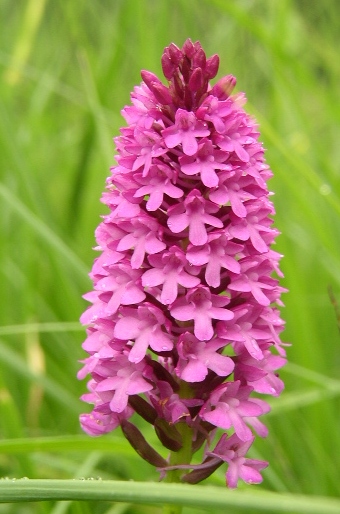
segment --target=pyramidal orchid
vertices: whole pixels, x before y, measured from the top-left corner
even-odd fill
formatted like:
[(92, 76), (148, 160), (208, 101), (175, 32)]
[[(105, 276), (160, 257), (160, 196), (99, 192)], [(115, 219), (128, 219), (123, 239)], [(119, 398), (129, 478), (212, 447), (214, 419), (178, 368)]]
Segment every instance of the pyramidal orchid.
[[(102, 253), (95, 261), (90, 275), (95, 288), (84, 297), (92, 304), (81, 317), (81, 322), (89, 327), (83, 347), (88, 354), (78, 375), (81, 379), (90, 373), (89, 392), (81, 398), (94, 406), (92, 412), (80, 416), (83, 430), (94, 437), (109, 432), (120, 426), (126, 438), (142, 457), (157, 468), (166, 480), (196, 483), (211, 475), (220, 465), (226, 465), (226, 486), (235, 488), (239, 478), (248, 483), (261, 483), (261, 471), (268, 463), (246, 457), (256, 435), (267, 436), (267, 428), (258, 418), (270, 410), (268, 404), (256, 395), (279, 395), (284, 387), (276, 371), (285, 364), (285, 352), (279, 336), (284, 324), (278, 309), (283, 288), (278, 283), (280, 255), (270, 248), (279, 232), (272, 226), (273, 206), (267, 186), (271, 173), (265, 159), (256, 122), (242, 109), (246, 99), (242, 93), (231, 95), (237, 80), (230, 74), (211, 84), (218, 71), (219, 59), (217, 55), (207, 58), (199, 42), (188, 39), (181, 49), (172, 43), (164, 51), (161, 62), (167, 86), (151, 72), (142, 71), (142, 82), (131, 94), (132, 104), (121, 111), (127, 123), (116, 140), (117, 165), (112, 168), (103, 200), (110, 210), (96, 230), (97, 249)], [(153, 426), (163, 446), (171, 452), (167, 459), (154, 450), (131, 420), (136, 413)], [(201, 448), (201, 463), (194, 455)]]

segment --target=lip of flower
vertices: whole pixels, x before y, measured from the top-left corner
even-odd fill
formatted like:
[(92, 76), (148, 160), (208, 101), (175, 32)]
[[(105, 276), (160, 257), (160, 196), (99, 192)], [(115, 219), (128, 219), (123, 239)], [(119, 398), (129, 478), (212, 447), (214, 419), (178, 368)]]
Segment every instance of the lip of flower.
[[(228, 465), (226, 477), (228, 487), (236, 487), (239, 477), (248, 483), (259, 483), (266, 463), (245, 458), (256, 433), (263, 438), (268, 430), (257, 417), (268, 412), (269, 406), (262, 400), (253, 397), (253, 392), (278, 396), (284, 385), (276, 373), (285, 363), (285, 352), (280, 337), (284, 325), (278, 310), (282, 288), (272, 273), (282, 276), (279, 267), (280, 255), (269, 248), (279, 233), (272, 225), (273, 208), (266, 182), (273, 175), (265, 161), (257, 124), (243, 109), (246, 97), (241, 93), (231, 96), (236, 80), (231, 74), (209, 85), (218, 72), (219, 56), (207, 58), (199, 42), (187, 40), (181, 49), (172, 43), (164, 51), (161, 63), (167, 86), (152, 72), (142, 71), (143, 82), (131, 93), (132, 104), (121, 111), (128, 124), (115, 139), (118, 164), (112, 168), (102, 200), (109, 209), (95, 233), (100, 255), (95, 261), (90, 275), (94, 288), (83, 297), (93, 304), (82, 315), (81, 322), (89, 326), (83, 348), (88, 354), (77, 377), (92, 376), (83, 400), (94, 405), (92, 413), (80, 415), (83, 430), (94, 436), (109, 432), (120, 425), (126, 438), (143, 458), (159, 469), (162, 478), (167, 472), (183, 470), (182, 482), (196, 483), (207, 477), (224, 462)], [(171, 466), (146, 441), (137, 427), (129, 421), (134, 412), (152, 424), (161, 443), (172, 452), (177, 452), (176, 466)], [(206, 442), (201, 464), (191, 464), (191, 456)], [(212, 449), (217, 426), (226, 431)], [(184, 448), (188, 438), (193, 441), (192, 448)]]

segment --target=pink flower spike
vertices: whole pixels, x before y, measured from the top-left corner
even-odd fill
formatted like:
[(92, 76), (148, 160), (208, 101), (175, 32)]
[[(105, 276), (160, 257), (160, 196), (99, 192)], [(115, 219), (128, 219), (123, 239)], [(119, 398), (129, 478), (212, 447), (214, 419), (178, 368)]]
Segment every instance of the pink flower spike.
[[(127, 123), (113, 140), (116, 146), (115, 165), (111, 167), (102, 199), (107, 211), (95, 232), (97, 257), (89, 274), (93, 287), (83, 298), (92, 305), (81, 315), (81, 323), (88, 326), (82, 347), (87, 356), (80, 361), (79, 380), (89, 375), (88, 390), (80, 399), (92, 405), (92, 412), (80, 415), (82, 429), (92, 437), (108, 433), (121, 426), (124, 436), (141, 457), (160, 471), (161, 479), (174, 471), (181, 481), (194, 484), (208, 477), (221, 465), (226, 465), (227, 487), (235, 488), (240, 478), (249, 483), (261, 483), (261, 470), (268, 464), (246, 457), (256, 435), (263, 438), (269, 432), (260, 419), (270, 408), (259, 395), (279, 396), (284, 385), (277, 372), (285, 363), (285, 346), (280, 337), (285, 324), (280, 316), (281, 296), (285, 289), (279, 285), (281, 255), (270, 248), (279, 233), (273, 226), (274, 209), (267, 183), (272, 173), (265, 161), (265, 153), (256, 121), (244, 111), (245, 93), (231, 94), (237, 80), (229, 74), (212, 83), (219, 66), (219, 55), (206, 56), (200, 42), (187, 39), (180, 49), (173, 43), (166, 47), (161, 60), (165, 82), (149, 71), (142, 70), (142, 83), (133, 89), (130, 104), (121, 111)], [(139, 429), (127, 420), (133, 415), (152, 425), (161, 444), (171, 452), (181, 451), (186, 460), (169, 458), (170, 466), (148, 443)], [(225, 432), (215, 446), (214, 437), (220, 429)], [(202, 457), (202, 462), (193, 464), (193, 453)]]
[(144, 177), (148, 174), (153, 158), (158, 157), (166, 153), (166, 149), (161, 146), (162, 138), (158, 134), (153, 131), (148, 132), (146, 131), (136, 130), (134, 134), (136, 141), (132, 144), (125, 146), (125, 150), (130, 154), (136, 156), (132, 168), (132, 172), (142, 168)]
[(237, 259), (237, 255), (243, 250), (243, 245), (242, 245), (229, 241), (223, 232), (216, 232), (208, 235), (208, 243), (201, 247), (190, 245), (188, 246), (187, 257), (188, 260), (192, 265), (199, 266), (206, 264), (205, 278), (208, 285), (212, 287), (218, 287), (220, 284), (221, 269), (224, 268), (236, 274), (240, 273), (240, 265)]
[(114, 266), (111, 269), (112, 274), (105, 276), (98, 281), (95, 287), (96, 290), (106, 293), (112, 294), (111, 298), (108, 300), (107, 307), (108, 312), (113, 314), (116, 312), (120, 305), (130, 305), (139, 303), (145, 299), (145, 293), (143, 292), (138, 284), (141, 275), (140, 271), (132, 270), (128, 264), (124, 263), (119, 263)]

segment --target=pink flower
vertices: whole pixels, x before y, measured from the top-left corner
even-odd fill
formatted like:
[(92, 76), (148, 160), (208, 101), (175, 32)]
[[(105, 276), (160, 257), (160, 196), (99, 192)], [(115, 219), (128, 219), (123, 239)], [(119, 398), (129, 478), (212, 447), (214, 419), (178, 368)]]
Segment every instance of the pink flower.
[(214, 233), (209, 234), (207, 244), (200, 246), (188, 245), (187, 257), (190, 263), (196, 266), (202, 266), (206, 264), (205, 275), (205, 279), (208, 285), (215, 288), (219, 286), (221, 282), (221, 269), (224, 268), (237, 274), (240, 273), (240, 265), (237, 259), (237, 255), (243, 250), (243, 246), (228, 240), (224, 232), (215, 231)]
[(162, 285), (162, 291), (160, 297), (160, 301), (164, 304), (171, 304), (176, 300), (178, 293), (178, 287), (182, 286), (189, 289), (196, 286), (200, 283), (200, 279), (188, 273), (185, 269), (188, 265), (186, 258), (185, 253), (176, 246), (171, 246), (168, 252), (163, 252), (162, 254), (150, 255), (148, 259), (153, 268), (148, 270), (143, 274), (142, 281), (143, 286), (147, 288), (150, 287)]
[(188, 195), (183, 204), (178, 204), (171, 207), (168, 211), (168, 226), (173, 233), (180, 233), (187, 229), (188, 229), (188, 236), (191, 243), (196, 246), (205, 244), (208, 239), (208, 234), (206, 225), (218, 228), (222, 228), (224, 223), (216, 217), (210, 214), (218, 212), (218, 207), (203, 198), (200, 192), (196, 189), (193, 189)]
[(190, 156), (194, 155), (198, 149), (197, 137), (203, 137), (211, 135), (207, 125), (207, 124), (196, 119), (195, 113), (181, 109), (177, 109), (175, 116), (175, 124), (163, 130), (162, 133), (165, 143), (168, 148), (173, 148), (181, 144), (185, 155)]
[(212, 319), (221, 320), (229, 320), (233, 318), (233, 313), (224, 307), (229, 303), (229, 298), (225, 296), (211, 295), (208, 288), (200, 286), (189, 292), (186, 297), (178, 300), (171, 306), (170, 311), (172, 316), (179, 321), (193, 321), (194, 329), (194, 333), (197, 338), (202, 341), (211, 339), (214, 334), (212, 323)]
[(130, 362), (138, 363), (145, 357), (148, 347), (159, 352), (170, 351), (173, 347), (172, 337), (161, 329), (167, 324), (161, 310), (154, 306), (145, 303), (136, 310), (127, 308), (121, 310), (121, 315), (116, 324), (113, 332), (113, 336), (121, 340), (130, 341), (134, 340), (133, 348), (131, 350), (128, 358)]
[(223, 151), (215, 150), (210, 140), (203, 138), (197, 150), (197, 154), (190, 158), (186, 155), (179, 158), (181, 172), (189, 176), (194, 176), (199, 174), (204, 185), (210, 188), (218, 186), (219, 178), (215, 170), (223, 170), (230, 169), (230, 165), (223, 163), (225, 160), (225, 154)]
[(247, 417), (260, 416), (263, 412), (261, 407), (249, 399), (249, 395), (252, 390), (251, 386), (241, 386), (240, 380), (235, 382), (231, 382), (218, 388), (211, 394), (210, 398), (201, 409), (201, 417), (205, 420), (216, 426), (227, 430), (233, 427), (237, 435), (242, 441), (246, 441), (252, 438), (252, 432), (246, 424), (243, 418)]
[(127, 221), (123, 218), (121, 226), (126, 233), (120, 240), (117, 246), (117, 250), (124, 252), (128, 250), (133, 250), (131, 258), (131, 266), (134, 270), (140, 268), (142, 264), (146, 254), (152, 254), (157, 253), (166, 248), (165, 244), (160, 238), (160, 228), (157, 222), (153, 218), (149, 218), (145, 216), (141, 216)]
[(145, 207), (149, 211), (154, 211), (160, 208), (164, 199), (164, 194), (174, 199), (177, 199), (183, 197), (183, 191), (174, 185), (175, 179), (175, 174), (169, 167), (161, 164), (151, 166), (150, 171), (147, 178), (137, 176), (136, 181), (140, 183), (141, 187), (134, 193), (134, 197), (140, 198), (146, 195), (150, 195)]
[[(81, 315), (81, 322), (88, 326), (83, 348), (87, 355), (78, 374), (80, 380), (89, 374), (88, 391), (81, 399), (92, 405), (92, 412), (80, 415), (80, 423), (86, 433), (97, 436), (121, 427), (124, 435), (141, 457), (159, 469), (162, 478), (173, 470), (181, 471), (182, 482), (197, 483), (225, 463), (227, 486), (235, 488), (239, 478), (248, 483), (261, 483), (261, 471), (268, 464), (245, 457), (256, 435), (266, 437), (268, 430), (259, 418), (269, 411), (269, 405), (256, 394), (278, 396), (284, 387), (277, 372), (285, 363), (285, 349), (280, 337), (284, 324), (280, 316), (281, 294), (285, 291), (279, 284), (281, 255), (270, 248), (278, 233), (273, 226), (274, 209), (266, 181), (273, 175), (265, 161), (257, 124), (244, 110), (245, 95), (231, 95), (237, 79), (228, 74), (213, 85), (209, 83), (218, 73), (219, 59), (217, 55), (207, 58), (199, 42), (188, 39), (181, 49), (172, 43), (163, 51), (162, 66), (167, 85), (151, 72), (142, 70), (142, 82), (131, 94), (131, 104), (121, 111), (127, 123), (115, 140), (117, 165), (112, 168), (102, 200), (109, 210), (95, 231), (98, 254), (90, 274), (94, 289), (83, 296), (92, 305)], [(172, 452), (178, 452), (187, 442), (184, 432), (190, 435), (191, 447), (186, 449), (187, 461), (171, 465), (149, 445), (140, 431), (130, 420), (134, 413), (152, 425), (162, 445)], [(203, 462), (192, 465), (192, 455), (204, 445)], [(213, 439), (218, 428), (224, 431), (216, 445)]]
[(230, 375), (234, 369), (234, 363), (232, 359), (217, 352), (221, 348), (225, 347), (225, 341), (217, 338), (207, 342), (200, 341), (190, 333), (188, 332), (180, 336), (177, 345), (178, 349), (179, 359), (176, 368), (176, 374), (183, 380), (187, 382), (200, 382), (204, 380), (208, 374), (209, 369), (216, 373), (216, 375), (226, 377)]
[(230, 438), (224, 433), (213, 451), (207, 454), (219, 458), (229, 463), (228, 471), (226, 475), (227, 485), (230, 488), (236, 488), (239, 477), (240, 478), (249, 484), (258, 483), (262, 482), (260, 471), (269, 465), (267, 462), (253, 459), (249, 459), (245, 457), (254, 439), (254, 438), (244, 442), (238, 438), (236, 434), (233, 434)]

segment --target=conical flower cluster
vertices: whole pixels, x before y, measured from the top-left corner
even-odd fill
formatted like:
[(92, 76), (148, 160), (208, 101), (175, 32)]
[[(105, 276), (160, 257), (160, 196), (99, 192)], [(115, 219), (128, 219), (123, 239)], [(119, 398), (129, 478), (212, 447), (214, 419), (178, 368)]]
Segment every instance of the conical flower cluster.
[[(83, 400), (94, 405), (92, 413), (81, 415), (81, 425), (86, 432), (94, 436), (110, 432), (120, 425), (124, 434), (140, 455), (158, 468), (163, 476), (171, 470), (179, 470), (183, 482), (196, 483), (208, 476), (223, 463), (227, 463), (226, 479), (228, 487), (236, 487), (239, 477), (250, 484), (262, 481), (260, 472), (268, 463), (245, 457), (256, 434), (266, 437), (267, 429), (258, 418), (269, 411), (269, 405), (253, 393), (278, 396), (284, 386), (276, 372), (285, 362), (285, 354), (279, 335), (284, 327), (278, 309), (283, 290), (278, 283), (280, 255), (270, 248), (279, 231), (272, 227), (273, 206), (267, 186), (271, 173), (265, 162), (256, 122), (243, 110), (244, 94), (230, 95), (237, 81), (229, 75), (210, 85), (218, 70), (219, 58), (215, 55), (207, 59), (200, 43), (187, 40), (181, 49), (172, 43), (162, 55), (162, 68), (168, 83), (166, 87), (152, 72), (142, 71), (143, 82), (131, 94), (132, 104), (121, 111), (127, 123), (115, 141), (118, 154), (102, 200), (110, 209), (95, 233), (100, 253), (90, 274), (95, 289), (84, 297), (93, 304), (81, 317), (82, 324), (89, 326), (83, 348), (88, 354), (78, 378), (92, 375)], [(137, 427), (129, 420), (135, 412), (151, 423), (163, 445), (179, 458), (167, 461), (148, 444)], [(204, 445), (202, 464), (191, 464), (191, 456)]]

